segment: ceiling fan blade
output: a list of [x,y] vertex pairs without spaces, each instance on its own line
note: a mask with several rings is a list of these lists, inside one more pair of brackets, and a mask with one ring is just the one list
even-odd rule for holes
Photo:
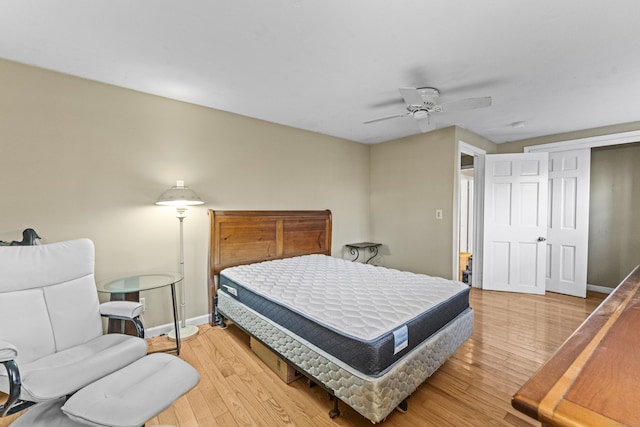
[[448,102],[440,105],[442,112],[449,112],[472,109],[483,108],[491,106],[492,102],[492,97],[478,97],[476,98],[471,98]]
[[416,88],[399,88],[399,91],[404,100],[407,105],[415,105],[419,106],[423,105],[424,101],[420,94]]
[[402,117],[412,114],[408,112],[405,113],[392,115],[390,116],[386,116],[378,118],[365,121],[362,123],[367,124],[377,122],[390,119]]

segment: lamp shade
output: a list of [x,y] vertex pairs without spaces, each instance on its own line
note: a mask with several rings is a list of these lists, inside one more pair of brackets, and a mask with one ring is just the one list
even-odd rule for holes
[[162,193],[155,203],[156,205],[171,206],[186,206],[199,205],[204,203],[194,191],[184,185],[184,181],[178,180],[176,186],[174,186]]

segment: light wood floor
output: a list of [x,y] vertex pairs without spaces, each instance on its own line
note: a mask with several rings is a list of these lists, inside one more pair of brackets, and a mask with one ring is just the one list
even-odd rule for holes
[[[586,300],[550,293],[545,296],[536,296],[486,291],[471,289],[471,304],[475,311],[475,327],[473,336],[433,375],[409,399],[409,411],[405,414],[392,412],[382,426],[540,426],[537,422],[512,409],[510,398],[520,387],[604,299],[605,294],[589,293]],[[317,387],[309,388],[304,378],[287,386],[250,351],[248,336],[232,326],[225,330],[203,325],[197,337],[183,343],[181,357],[198,369],[202,376],[199,384],[163,413],[148,422],[147,426],[166,424],[182,427],[205,426],[366,426],[373,425],[344,404],[339,405],[343,415],[333,420],[327,416],[331,405],[326,392]],[[164,337],[150,339],[150,348],[155,349],[169,344]],[[16,416],[0,420],[0,427],[6,426]]]

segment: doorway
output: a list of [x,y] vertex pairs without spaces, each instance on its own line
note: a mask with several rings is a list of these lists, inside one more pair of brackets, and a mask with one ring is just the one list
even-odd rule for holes
[[474,214],[474,157],[463,153],[460,156],[459,195],[459,208],[460,212],[458,245],[459,249],[459,268],[457,280],[467,284],[471,284],[473,272]]
[[486,151],[459,140],[458,145],[458,154],[457,188],[457,221],[454,227],[454,266],[453,277],[458,280],[463,281],[473,287],[482,288],[482,259],[484,192],[484,159]]

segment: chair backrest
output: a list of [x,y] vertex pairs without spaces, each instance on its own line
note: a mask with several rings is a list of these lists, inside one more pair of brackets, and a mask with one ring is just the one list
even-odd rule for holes
[[0,246],[0,338],[13,343],[19,350],[18,362],[28,362],[63,350],[88,341],[103,333],[94,275],[95,251],[92,241],[88,239],[79,239],[70,241],[34,246]]

